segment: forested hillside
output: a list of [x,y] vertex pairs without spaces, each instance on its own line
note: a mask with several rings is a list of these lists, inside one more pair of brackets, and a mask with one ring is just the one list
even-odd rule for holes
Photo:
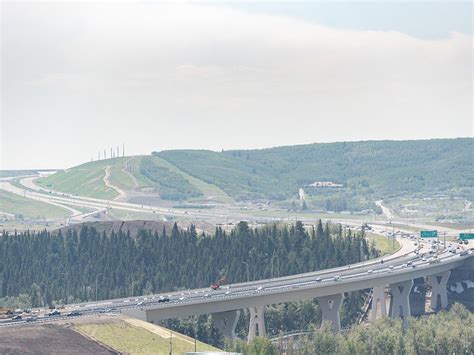
[[134,294],[153,293],[208,286],[221,275],[226,274],[230,282],[246,281],[246,267],[241,261],[248,261],[251,280],[271,277],[271,259],[274,255],[274,275],[286,275],[327,268],[366,259],[371,252],[364,237],[360,235],[344,235],[340,227],[319,224],[315,230],[308,233],[300,222],[290,228],[273,226],[254,230],[249,228],[246,222],[241,222],[230,234],[217,227],[215,235],[197,234],[193,226],[186,230],[181,230],[175,225],[173,230],[160,233],[143,230],[133,236],[123,231],[99,234],[94,228],[84,226],[80,231],[68,230],[66,234],[49,232],[12,234],[7,233],[0,237],[0,296],[16,296],[22,293],[27,293],[33,296],[36,305],[63,299],[67,293],[76,300],[87,300],[95,298],[94,288],[96,275],[102,273],[98,297],[103,298],[125,297]]
[[[99,234],[94,228],[85,226],[78,232],[70,229],[64,234],[54,234],[49,232],[12,234],[6,233],[0,238],[0,306],[12,306],[20,301],[25,306],[40,306],[63,302],[68,294],[70,301],[95,300],[95,281],[99,280],[98,299],[107,299],[201,287],[207,287],[224,273],[231,283],[246,281],[248,275],[244,261],[249,263],[249,279],[255,280],[278,275],[282,276],[338,266],[363,260],[377,255],[377,251],[368,245],[363,234],[353,234],[343,231],[339,225],[320,224],[308,232],[299,221],[292,227],[274,225],[253,230],[244,222],[240,222],[230,234],[218,228],[214,235],[197,234],[194,227],[182,231],[175,226],[171,231],[156,232],[142,231],[135,236],[123,231]],[[309,321],[318,322],[321,316],[316,302],[305,302],[305,315],[301,316],[293,306],[268,310],[269,330],[291,330],[306,326]],[[216,343],[215,333],[205,317],[182,323],[173,320],[170,324],[173,328],[190,332],[199,324],[203,332],[200,340]],[[343,323],[351,323],[363,300],[360,293],[354,293],[345,300]],[[245,332],[246,328],[242,321],[238,331]]]
[[[472,190],[474,185],[473,164],[474,139],[470,138],[405,141],[373,141],[299,145],[258,150],[238,150],[218,152],[199,150],[177,150],[161,151],[159,155],[182,170],[207,182],[218,186],[235,198],[244,200],[257,198],[274,199],[285,199],[297,196],[299,187],[304,187],[316,181],[328,181],[344,185],[337,193],[347,198],[356,195],[370,195],[377,199],[393,195],[446,192],[469,195],[472,199]],[[320,193],[308,187],[308,193]]]

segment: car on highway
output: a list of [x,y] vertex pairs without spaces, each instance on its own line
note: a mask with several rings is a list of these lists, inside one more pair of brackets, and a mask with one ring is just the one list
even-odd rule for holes
[[370,268],[367,272],[368,274],[372,274],[373,272],[372,268],[371,270]]
[[260,286],[254,291],[256,292],[260,292],[264,289],[262,288],[264,287]]
[[144,305],[143,304],[142,300],[141,302],[138,302],[137,305],[138,306]]
[[22,316],[20,315],[15,315],[10,319],[13,320],[21,320],[22,318]]
[[49,315],[47,316],[59,316],[61,314],[59,310],[55,309],[53,310],[47,314]]
[[321,277],[317,277],[315,281],[317,282],[321,282],[322,280],[322,278]]
[[158,303],[163,303],[168,302],[171,300],[167,297],[160,297],[160,300],[159,298]]
[[26,318],[26,322],[32,322],[37,320],[37,317],[35,316],[30,316]]
[[336,281],[340,281],[341,278],[340,275],[335,275],[337,276],[334,276],[333,280]]
[[389,268],[390,272],[391,271],[394,269],[394,265],[390,265]]
[[179,301],[181,301],[185,300],[185,297],[183,296],[179,298]]
[[227,291],[226,290],[225,295],[227,295],[231,294],[231,291]]
[[68,317],[72,317],[81,315],[82,314],[78,311],[76,310],[72,310],[74,311],[71,311],[68,313],[67,314]]

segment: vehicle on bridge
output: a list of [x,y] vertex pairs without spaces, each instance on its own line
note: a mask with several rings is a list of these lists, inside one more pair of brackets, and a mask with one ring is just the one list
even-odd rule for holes
[[221,277],[218,280],[210,286],[213,290],[216,290],[220,288],[226,281],[226,275],[225,275]]
[[56,309],[52,310],[52,311],[48,313],[48,316],[57,316],[61,315],[60,311],[59,311]]

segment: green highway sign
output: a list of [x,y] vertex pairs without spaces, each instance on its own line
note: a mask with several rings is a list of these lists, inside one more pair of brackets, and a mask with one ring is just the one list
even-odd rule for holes
[[463,240],[470,239],[474,239],[474,233],[460,233],[459,236],[459,238]]
[[439,235],[438,234],[437,230],[422,230],[424,231],[420,231],[420,237],[423,238],[435,238]]

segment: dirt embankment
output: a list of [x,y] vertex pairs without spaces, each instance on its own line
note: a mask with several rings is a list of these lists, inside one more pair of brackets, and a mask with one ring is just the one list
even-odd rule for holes
[[82,354],[118,354],[117,352],[96,341],[86,337],[70,328],[70,324],[50,324],[38,326],[26,326],[14,327],[0,330],[0,354],[69,354],[73,355]]

